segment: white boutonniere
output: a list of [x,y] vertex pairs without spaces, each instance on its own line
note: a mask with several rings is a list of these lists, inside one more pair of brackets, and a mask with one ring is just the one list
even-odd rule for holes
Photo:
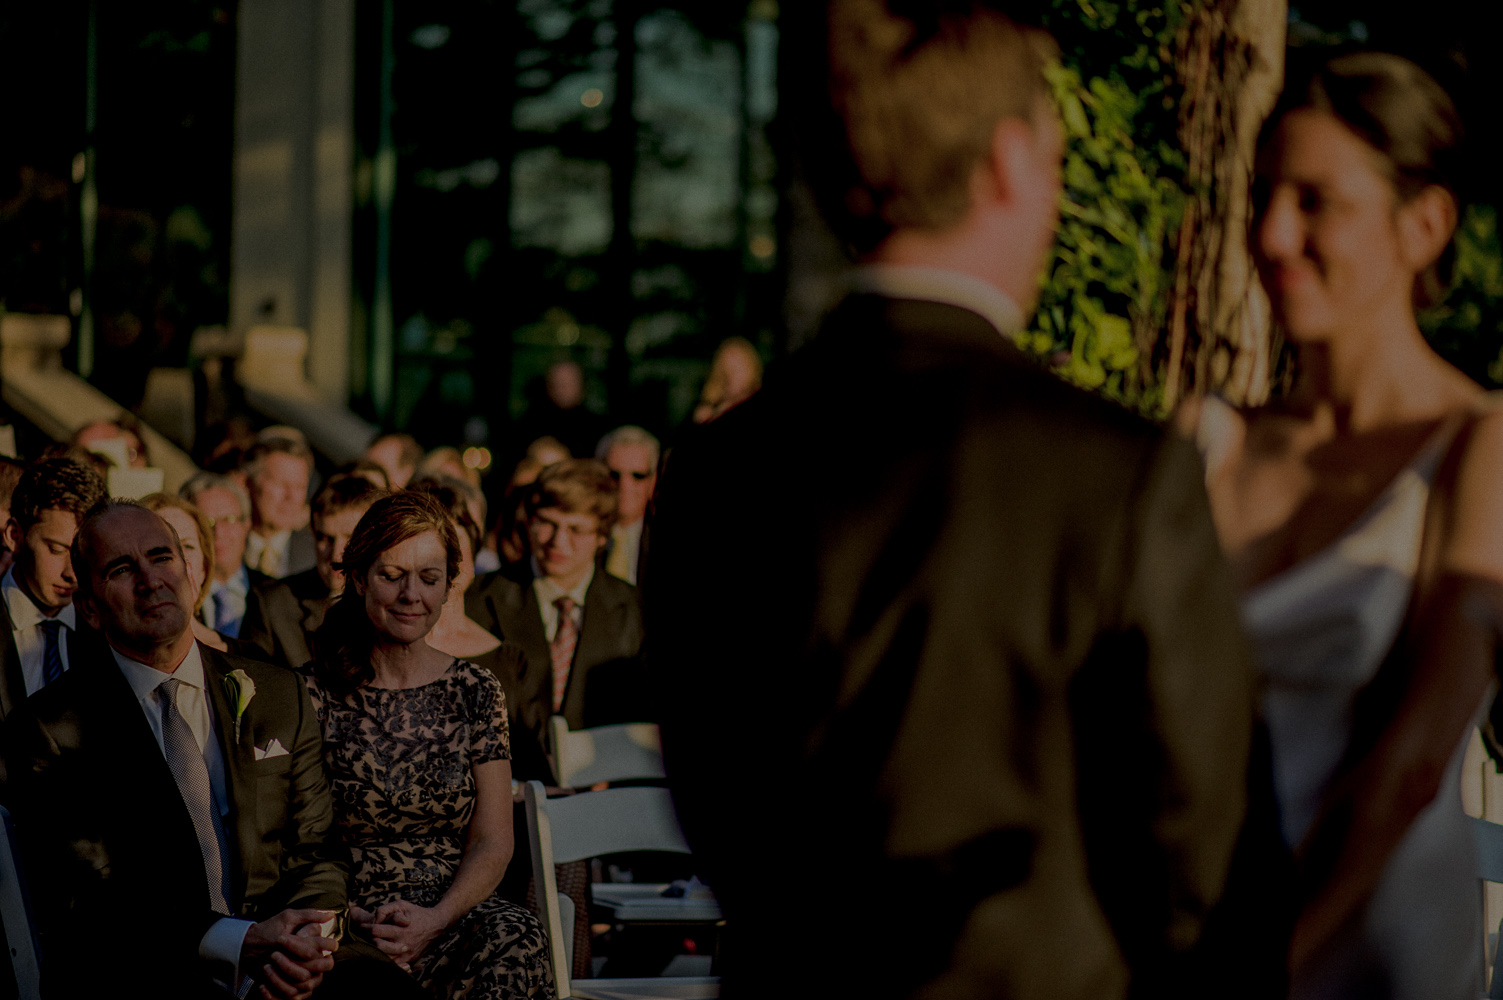
[[239,743],[242,717],[254,696],[256,689],[254,681],[243,669],[237,668],[229,672],[224,678],[225,691],[232,707],[234,718],[234,741]]

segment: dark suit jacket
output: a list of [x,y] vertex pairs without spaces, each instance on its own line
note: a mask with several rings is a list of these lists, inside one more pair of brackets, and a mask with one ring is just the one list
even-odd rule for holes
[[279,580],[268,580],[250,591],[239,639],[259,648],[274,662],[293,669],[299,669],[311,659],[311,636],[321,624],[332,600],[316,568]]
[[[725,996],[1105,998],[1215,994],[1229,980],[1261,974],[1251,959],[1212,982],[1185,983],[1191,950],[1224,885],[1243,819],[1254,701],[1233,586],[1221,560],[1194,451],[1148,424],[1037,369],[983,318],[952,306],[856,295],[837,308],[820,337],[761,394],[679,443],[660,483],[645,580],[648,665],[662,693],[666,762],[690,845],[726,909]],[[713,540],[735,537],[734,561]]]
[[[42,935],[43,989],[47,997],[101,996],[126,992],[121,977],[133,969],[154,986],[153,996],[199,996],[208,978],[197,945],[210,924],[223,915],[211,912],[198,843],[189,814],[133,691],[101,640],[57,682],[34,695],[11,727],[18,797],[15,816]],[[232,916],[259,921],[287,907],[342,908],[346,903],[347,860],[332,836],[332,801],[323,762],[321,730],[299,675],[260,662],[228,657],[202,646],[200,650],[225,767],[231,811],[227,821]],[[223,678],[237,667],[250,675],[257,689],[243,716],[237,741]],[[289,753],[257,761],[253,748],[265,749],[276,738]]]
[[[642,642],[642,620],[636,588],[597,568],[585,598],[583,623],[561,711],[572,729],[647,719],[652,709],[646,697],[639,655]],[[552,682],[550,650],[528,565],[524,563],[486,576],[466,595],[467,615],[505,641],[521,646],[526,654],[523,673],[509,685],[502,681],[513,710],[513,725],[540,731],[551,713]]]

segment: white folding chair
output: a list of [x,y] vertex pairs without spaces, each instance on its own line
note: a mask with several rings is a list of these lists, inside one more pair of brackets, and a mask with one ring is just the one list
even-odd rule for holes
[[[558,1000],[708,1000],[719,996],[719,978],[712,976],[573,980],[569,973],[572,968],[572,920],[566,920],[555,880],[554,865],[621,852],[655,851],[689,853],[667,789],[655,787],[620,788],[548,799],[542,783],[534,781],[525,785],[524,796],[533,849],[532,856],[540,915],[548,935],[550,960],[554,973]],[[687,913],[699,905],[695,900],[683,900],[683,910]]]
[[556,715],[550,719],[548,734],[548,750],[553,759],[556,776],[561,787],[580,788],[603,782],[637,779],[659,779],[666,776],[658,726],[648,723],[621,724],[571,731],[564,717]]
[[[1472,824],[1478,859],[1478,877],[1483,882],[1503,883],[1503,825],[1472,817]],[[1492,1000],[1503,1000],[1503,964],[1499,960],[1503,955],[1503,924],[1499,926],[1497,933],[1489,936],[1489,940],[1484,943],[1483,968],[1485,982],[1487,970],[1491,966],[1491,983],[1488,997]],[[1481,904],[1485,909],[1485,898]]]
[[28,901],[19,871],[12,823],[9,811],[0,806],[0,823],[3,827],[3,834],[0,838],[0,917],[20,1000],[37,1000],[40,996],[40,980],[37,939]]

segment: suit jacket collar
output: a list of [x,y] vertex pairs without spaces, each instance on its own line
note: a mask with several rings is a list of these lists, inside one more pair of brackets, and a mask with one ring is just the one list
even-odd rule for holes
[[1000,289],[974,276],[939,268],[877,264],[859,266],[852,274],[849,282],[854,291],[875,294],[891,298],[940,303],[965,309],[984,318],[1002,335],[1012,335],[1021,330],[1026,321],[1023,311],[1012,298]]

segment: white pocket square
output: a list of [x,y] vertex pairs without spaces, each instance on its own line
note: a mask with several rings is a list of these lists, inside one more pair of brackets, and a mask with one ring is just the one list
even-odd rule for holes
[[288,755],[289,751],[282,745],[278,739],[273,737],[264,749],[257,747],[253,747],[255,760],[259,761],[272,758]]

